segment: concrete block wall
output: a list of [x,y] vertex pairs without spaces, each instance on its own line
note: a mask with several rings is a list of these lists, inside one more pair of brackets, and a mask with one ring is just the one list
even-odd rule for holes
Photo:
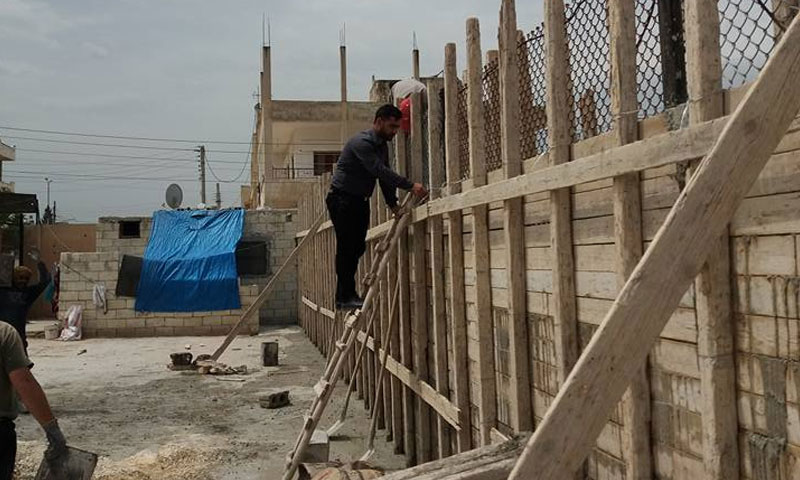
[[[241,276],[242,283],[254,284],[264,287],[285,261],[295,246],[295,238],[299,225],[295,208],[286,210],[246,211],[243,240],[261,240],[266,241],[269,254],[268,274],[263,276]],[[260,324],[284,324],[297,322],[297,269],[295,264],[288,267],[266,303],[260,310]]]
[[[61,312],[65,313],[71,305],[81,305],[83,309],[82,324],[84,337],[137,337],[160,336],[209,335],[222,335],[227,334],[246,308],[253,303],[261,289],[256,285],[249,285],[240,281],[239,289],[242,309],[207,312],[153,313],[138,313],[134,310],[135,298],[129,297],[118,297],[114,294],[121,254],[113,252],[101,252],[97,253],[63,253],[61,257],[62,266],[60,299],[61,305]],[[92,299],[94,284],[103,284],[106,288],[107,312],[94,306]],[[248,322],[242,333],[254,334],[258,332],[258,320],[254,319]]]
[[[96,229],[96,248],[97,252],[119,253],[120,255],[126,255],[143,256],[150,235],[152,220],[150,217],[99,217]],[[138,238],[120,238],[120,221],[140,221],[140,234]]]

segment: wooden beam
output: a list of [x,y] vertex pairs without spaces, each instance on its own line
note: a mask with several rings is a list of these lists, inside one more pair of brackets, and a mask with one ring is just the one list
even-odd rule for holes
[[[533,431],[533,425],[528,348],[526,271],[524,230],[525,226],[523,197],[505,200],[503,210],[508,300],[508,333],[510,345],[509,372],[511,379],[509,387],[510,419],[514,432]],[[499,49],[500,120],[501,148],[504,177],[511,178],[522,174],[522,161],[520,147],[520,80],[515,0],[503,0],[500,13],[500,23],[498,39]]]
[[[439,414],[444,421],[456,429],[461,428],[458,421],[460,414],[459,409],[454,405],[450,401],[447,397],[441,394],[427,382],[421,379],[416,372],[403,365],[391,356],[387,356],[386,367],[387,371],[397,378],[400,382],[411,390],[417,395],[419,400],[426,404],[426,407],[431,408]],[[366,341],[366,347],[376,355],[380,357],[383,355],[383,349],[375,349],[374,338],[366,335],[362,330],[357,335],[357,340],[362,344]]]
[[[480,436],[482,445],[491,443],[490,431],[496,424],[497,414],[494,357],[494,349],[491,293],[488,210],[487,203],[472,208],[473,228],[473,244],[476,300],[475,307],[477,326],[477,359],[479,399]],[[473,185],[477,187],[485,185],[487,180],[485,143],[484,112],[482,97],[482,70],[479,19],[472,17],[467,20],[468,118],[469,132],[470,170]]]
[[461,479],[468,472],[483,480],[498,480],[505,479],[511,470],[514,461],[522,450],[530,435],[526,435],[513,438],[506,442],[479,448],[444,459],[397,472],[391,473],[384,477],[385,480],[452,480]]
[[[455,210],[447,213],[448,225],[448,259],[450,279],[450,291],[449,318],[451,329],[451,342],[453,350],[453,369],[455,405],[460,409],[459,423],[462,427],[456,438],[458,452],[464,452],[471,449],[470,385],[468,367],[467,334],[465,304],[464,256],[463,245],[463,216],[461,210]],[[448,43],[445,48],[444,88],[445,92],[445,152],[446,174],[449,196],[460,191],[459,141],[458,132],[458,85],[455,43]]]
[[800,20],[796,19],[772,54],[760,76],[737,109],[709,155],[703,161],[676,202],[653,242],[621,291],[601,325],[559,393],[543,421],[531,439],[509,478],[514,479],[566,479],[580,466],[602,429],[608,414],[623,393],[713,248],[728,222],[761,171],[800,108]]
[[[410,282],[408,235],[405,231],[399,238],[397,260],[398,264],[397,279],[400,283],[398,312],[399,316],[399,331],[400,359],[404,366],[408,368],[413,368],[412,349],[411,320],[410,307],[411,303]],[[404,442],[403,450],[408,466],[416,464],[416,441],[414,425],[414,392],[403,385],[403,433],[402,437]],[[396,171],[402,175],[408,175],[407,162],[408,153],[406,148],[407,136],[402,130],[395,138],[396,146]]]
[[[695,282],[695,297],[698,327],[698,347],[701,387],[701,417],[703,437],[703,461],[706,477],[715,480],[736,480],[739,476],[739,460],[738,423],[734,343],[735,325],[732,310],[730,263],[729,250],[730,239],[726,227],[721,236],[713,241],[715,245]],[[723,116],[722,72],[720,53],[719,15],[717,5],[712,2],[688,2],[685,13],[685,37],[687,52],[687,83],[689,95],[689,121],[694,124]]]
[[[636,47],[635,0],[619,0],[609,3],[610,54],[611,58],[611,107],[614,124],[613,134],[619,146],[637,141],[638,134],[638,116]],[[640,366],[622,401],[622,418],[624,426],[623,451],[626,462],[626,480],[650,480],[653,475],[653,465],[650,441],[651,435],[650,386],[646,359]],[[618,285],[622,287],[641,258],[643,246],[640,178],[637,172],[614,177],[612,189],[613,194],[616,264]]]
[[[446,397],[449,392],[449,383],[447,353],[447,325],[445,297],[445,283],[444,278],[445,268],[443,226],[443,216],[436,216],[429,219],[430,231],[430,261],[432,306],[434,349],[433,356],[435,384],[437,391]],[[431,79],[427,85],[428,125],[428,156],[430,189],[432,198],[438,198],[441,194],[440,186],[444,183],[443,171],[444,163],[444,131],[442,127],[443,113],[440,97],[443,86],[442,79]],[[440,459],[451,455],[450,430],[442,418],[437,416],[437,451]]]
[[[426,251],[427,235],[425,222],[419,222],[412,225],[413,283],[413,310],[412,314],[413,328],[412,336],[413,348],[413,364],[415,372],[422,381],[429,381],[428,374],[428,327],[427,315],[428,307],[427,290]],[[411,97],[411,135],[410,162],[412,178],[421,180],[423,167],[423,106],[421,93],[414,93]],[[415,429],[417,454],[417,463],[424,463],[432,460],[430,421],[430,408],[417,396],[415,414],[416,425]]]
[[[553,258],[553,298],[556,352],[559,384],[563,383],[576,361],[578,352],[577,323],[572,235],[570,188],[562,188],[550,191],[551,247]],[[569,162],[572,127],[569,118],[571,92],[566,88],[569,84],[568,55],[564,5],[563,0],[545,1],[545,26],[544,31],[547,56],[547,111],[549,154],[550,164],[556,166]]]

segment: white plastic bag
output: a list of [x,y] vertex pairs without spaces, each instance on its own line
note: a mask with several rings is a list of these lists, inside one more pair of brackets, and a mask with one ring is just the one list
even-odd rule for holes
[[65,341],[81,340],[82,333],[81,329],[82,311],[82,305],[71,305],[66,313],[65,325],[60,335],[60,340]]

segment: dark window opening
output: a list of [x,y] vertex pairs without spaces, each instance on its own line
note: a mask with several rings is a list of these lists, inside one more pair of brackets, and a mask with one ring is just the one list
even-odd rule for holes
[[266,241],[240,241],[237,246],[236,252],[237,272],[239,276],[248,275],[267,275],[270,273],[268,268],[269,262],[269,253]]
[[129,239],[140,238],[140,229],[141,221],[119,221],[119,239]]
[[318,176],[324,173],[332,172],[334,166],[338,160],[341,152],[314,152],[314,175]]

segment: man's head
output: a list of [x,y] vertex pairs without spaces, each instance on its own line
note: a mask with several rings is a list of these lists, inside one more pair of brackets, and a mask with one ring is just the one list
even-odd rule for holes
[[12,283],[15,288],[22,288],[26,287],[29,283],[33,275],[32,271],[27,267],[23,266],[19,266],[14,268],[12,279]]
[[385,104],[376,111],[373,128],[377,135],[387,141],[391,141],[400,129],[402,116],[400,109],[393,105],[389,104]]

